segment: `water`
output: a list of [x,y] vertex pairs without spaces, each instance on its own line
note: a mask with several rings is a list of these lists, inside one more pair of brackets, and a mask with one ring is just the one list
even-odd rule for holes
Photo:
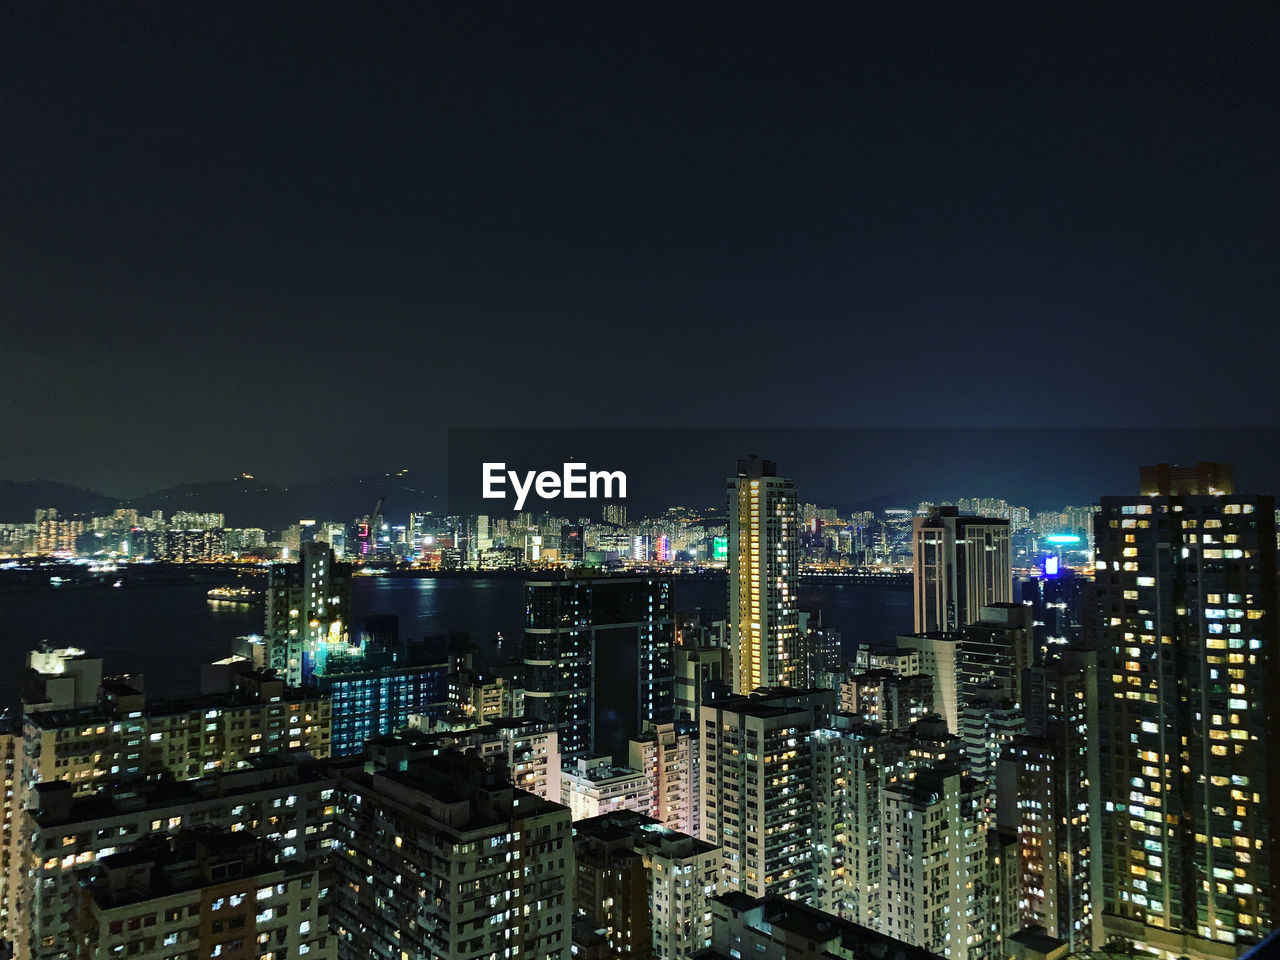
[[[25,654],[45,639],[54,647],[77,646],[103,658],[106,672],[142,672],[149,692],[180,695],[198,692],[200,665],[226,656],[235,637],[262,631],[262,608],[208,603],[206,583],[178,583],[109,588],[0,593],[0,706],[17,703]],[[492,654],[492,640],[499,634],[518,642],[523,624],[523,586],[519,580],[433,579],[359,577],[353,580],[353,616],[385,612],[399,615],[401,635],[416,638],[464,631],[486,653]],[[882,643],[911,628],[911,591],[880,585],[822,583],[801,586],[800,605],[821,608],[825,624],[841,632],[847,657],[858,643]],[[676,582],[675,598],[678,609],[701,607],[710,618],[724,617],[726,598],[724,582]]]

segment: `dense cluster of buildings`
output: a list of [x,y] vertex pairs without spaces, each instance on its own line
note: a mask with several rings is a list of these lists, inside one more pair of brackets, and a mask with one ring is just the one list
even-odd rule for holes
[[[453,516],[413,511],[401,523],[384,515],[381,500],[371,513],[348,520],[303,519],[277,530],[228,526],[224,513],[179,510],[171,515],[121,508],[103,516],[62,516],[53,507],[36,511],[33,523],[0,523],[0,556],[158,560],[174,562],[295,560],[307,542],[326,543],[339,559],[362,563],[407,564],[433,569],[466,570],[557,569],[591,567],[605,569],[722,566],[728,563],[733,510],[671,507],[658,517],[628,517],[626,503],[606,503],[600,517],[565,517],[521,511],[510,515]],[[795,504],[798,558],[809,569],[911,570],[914,556],[913,520],[930,514],[936,504],[926,502],[904,509],[840,511],[810,503]],[[1092,550],[1092,520],[1096,506],[1037,512],[993,498],[960,498],[953,506],[959,515],[1005,520],[1014,567],[1029,565],[1046,550],[1080,561]]]
[[[304,540],[269,572],[263,631],[202,670],[200,696],[177,700],[148,695],[143,675],[111,676],[84,650],[38,650],[29,654],[21,714],[0,732],[5,787],[0,865],[0,936],[22,960],[92,960],[141,955],[155,960],[577,957],[1041,960],[1131,946],[1163,958],[1235,958],[1275,925],[1271,849],[1279,830],[1272,737],[1279,697],[1275,511],[1271,497],[1238,494],[1224,464],[1143,468],[1138,494],[1106,497],[1089,512],[1090,567],[1073,570],[1056,562],[1015,580],[1016,524],[1034,520],[999,502],[932,506],[908,515],[915,629],[843,655],[839,637],[799,603],[799,575],[813,518],[773,462],[751,458],[727,482],[728,615],[716,623],[677,608],[670,577],[650,571],[611,577],[591,567],[527,579],[524,643],[508,662],[482,663],[466,642],[403,638],[394,616],[353,617],[348,591],[352,568],[325,539]],[[485,537],[500,541],[510,531],[485,522]],[[588,551],[593,538],[582,528],[568,533]],[[363,535],[377,553],[376,515]]]

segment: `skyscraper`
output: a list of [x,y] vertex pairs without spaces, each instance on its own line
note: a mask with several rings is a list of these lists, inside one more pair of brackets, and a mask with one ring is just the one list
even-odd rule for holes
[[348,854],[334,860],[338,881],[330,910],[340,960],[375,957],[455,957],[470,960],[502,955],[568,960],[570,956],[575,866],[569,810],[512,786],[504,768],[492,769],[478,757],[445,751],[407,761],[400,770],[357,759],[336,765],[338,836]]
[[524,634],[525,708],[527,715],[556,725],[562,757],[567,761],[592,750],[622,760],[627,754],[629,737],[639,733],[645,723],[662,723],[674,718],[673,621],[670,580],[650,577],[569,577],[526,582],[526,621]]
[[631,740],[629,746],[629,766],[643,772],[650,785],[652,814],[663,826],[694,836],[699,835],[701,826],[700,736],[696,722],[678,721],[672,723],[649,725],[641,737]]
[[1094,949],[1103,942],[1101,918],[1100,803],[1099,764],[1096,743],[1098,719],[1097,660],[1095,651],[1065,650],[1049,664],[1030,668],[1025,675],[1023,706],[1028,734],[1015,736],[1000,755],[996,811],[1000,828],[1017,832],[1020,852],[1016,883],[1020,925],[1042,925],[1050,935],[1066,942],[1072,953]]
[[1009,520],[959,515],[957,507],[933,507],[928,516],[915,517],[912,533],[914,564],[914,633],[953,631],[978,619],[985,605],[1012,602],[1011,542]]
[[814,852],[816,825],[814,765],[811,737],[835,707],[834,691],[780,688],[743,696],[730,697],[701,706],[702,839],[723,848],[723,876],[726,886],[758,898],[773,893],[792,899],[807,900],[816,893]]
[[745,695],[760,687],[805,686],[808,680],[798,609],[799,520],[795,485],[791,479],[778,476],[775,462],[754,457],[738,461],[737,475],[727,481],[729,524],[729,595],[730,645],[734,658],[733,692]]
[[711,944],[710,899],[715,895],[720,859],[718,849],[689,835],[666,828],[651,818],[632,811],[622,811],[578,821],[574,826],[574,851],[577,870],[575,893],[577,912],[588,921],[588,929],[602,932],[609,946],[608,956],[632,957],[638,959],[687,957]]
[[986,792],[982,785],[956,768],[937,767],[886,788],[882,795],[882,931],[890,936],[926,948],[951,960],[978,960],[996,956],[987,833]]
[[349,584],[351,571],[349,565],[337,562],[330,547],[325,543],[309,542],[301,545],[299,562],[273,564],[269,573],[266,601],[266,621],[264,635],[268,653],[268,665],[279,672],[290,684],[298,685],[311,678],[322,645],[345,642],[350,616]]
[[1235,494],[1228,465],[1199,463],[1196,468],[1143,467],[1140,495],[1103,497],[1095,523],[1103,826],[1106,931],[1189,957],[1232,957],[1270,930],[1275,922],[1272,844],[1278,835],[1275,749],[1280,679],[1278,675],[1274,497]]

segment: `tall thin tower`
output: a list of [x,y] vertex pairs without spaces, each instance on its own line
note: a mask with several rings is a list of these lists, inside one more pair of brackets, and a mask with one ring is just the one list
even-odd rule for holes
[[730,644],[733,655],[733,692],[746,694],[760,687],[805,686],[808,681],[797,603],[799,548],[799,523],[796,490],[793,480],[778,476],[775,462],[754,457],[738,461],[737,475],[727,480],[729,516],[729,594]]
[[1142,468],[1140,495],[1103,497],[1095,523],[1098,656],[1105,924],[1107,933],[1132,939],[1172,954],[1203,958],[1236,956],[1275,926],[1274,845],[1279,834],[1276,722],[1280,712],[1274,498],[1234,493],[1228,465],[1203,463],[1191,468],[1164,465]]

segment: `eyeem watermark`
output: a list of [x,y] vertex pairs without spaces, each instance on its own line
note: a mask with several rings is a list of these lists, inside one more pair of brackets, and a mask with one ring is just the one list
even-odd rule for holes
[[508,499],[507,483],[515,494],[514,510],[518,511],[522,509],[530,492],[535,492],[541,499],[626,499],[626,474],[621,471],[588,471],[586,462],[567,462],[562,464],[562,472],[528,470],[522,475],[502,462],[485,462],[482,466],[483,489],[482,496],[486,499]]

